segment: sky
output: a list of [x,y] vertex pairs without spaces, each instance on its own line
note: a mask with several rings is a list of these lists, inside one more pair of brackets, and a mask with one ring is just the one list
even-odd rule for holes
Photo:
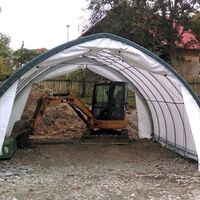
[[[23,40],[24,42],[24,47],[30,49],[45,48],[50,49],[66,42],[75,39],[80,36],[82,28],[88,21],[90,12],[87,10],[88,0],[0,0],[0,5],[1,9],[0,16],[0,32],[7,35],[11,37],[11,42],[10,44],[11,48],[15,50],[20,48],[22,45]],[[69,28],[66,27],[69,25]]]

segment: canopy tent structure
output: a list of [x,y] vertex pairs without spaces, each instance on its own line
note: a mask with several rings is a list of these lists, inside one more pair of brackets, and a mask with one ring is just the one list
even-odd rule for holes
[[1,150],[4,138],[10,136],[14,123],[20,119],[33,83],[45,80],[77,70],[86,68],[111,80],[118,81],[125,81],[129,83],[129,89],[136,93],[136,99],[138,118],[138,133],[140,138],[153,138],[166,147],[186,157],[198,160],[200,169],[200,136],[199,132],[200,128],[200,103],[197,97],[192,91],[185,81],[164,61],[146,49],[126,39],[107,33],[100,33],[79,38],[59,46],[37,57],[22,67],[7,80],[0,88],[0,148]]

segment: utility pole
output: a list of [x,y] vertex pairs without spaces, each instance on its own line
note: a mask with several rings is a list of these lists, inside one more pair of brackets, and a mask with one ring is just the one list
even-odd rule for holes
[[[0,15],[2,12],[2,7],[0,5]],[[0,18],[0,25],[1,23],[1,16]],[[1,29],[0,31],[1,33]],[[0,35],[0,37],[1,37],[1,36]]]
[[67,30],[67,43],[69,40],[69,31],[70,25],[69,24],[66,26]]

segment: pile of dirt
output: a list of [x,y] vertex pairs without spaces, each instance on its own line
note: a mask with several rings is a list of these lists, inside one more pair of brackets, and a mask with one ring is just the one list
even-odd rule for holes
[[[37,120],[37,125],[35,129],[34,136],[44,137],[54,137],[59,138],[63,137],[67,139],[80,138],[83,133],[86,129],[86,126],[73,110],[67,103],[62,103],[62,104],[50,106],[46,109],[45,113],[42,117]],[[38,98],[43,94],[53,92],[49,89],[35,84],[33,86],[30,94],[23,114],[24,116],[28,116],[29,120],[32,118],[34,110],[35,110]],[[135,109],[129,109],[126,115],[127,118],[129,123],[128,130],[130,139],[136,139],[138,138],[137,133],[137,113]]]
[[35,130],[35,135],[50,136],[62,137],[61,136],[71,139],[72,138],[80,138],[83,132],[86,128],[85,124],[78,118],[72,109],[69,105],[65,103],[66,104],[62,104],[55,107],[48,107],[43,117],[38,121],[37,126]]
[[128,129],[127,127],[128,131],[129,137],[131,139],[139,139],[138,134],[138,118],[136,109],[130,109],[130,107],[126,113],[126,117],[128,121]]
[[[72,109],[67,103],[61,103],[63,104],[55,105],[50,105],[46,110],[43,116],[38,118],[37,121],[37,125],[34,132],[34,136],[43,137],[63,137],[71,139],[72,138],[79,138],[82,134],[86,127],[84,123],[80,120],[76,114]],[[27,116],[30,121],[32,117],[36,107],[38,99],[45,93],[49,93],[53,92],[49,89],[39,85],[34,84],[31,91],[25,107],[25,109],[23,113],[23,116]]]
[[39,85],[40,84],[33,84],[32,87],[31,91],[27,100],[27,101],[23,114],[22,114],[24,118],[28,118],[30,120],[32,117],[36,107],[38,98],[43,94],[46,93],[51,93],[52,91],[51,89],[45,88],[44,87]]

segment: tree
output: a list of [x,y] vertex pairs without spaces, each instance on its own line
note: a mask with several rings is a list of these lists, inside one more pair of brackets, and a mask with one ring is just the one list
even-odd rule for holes
[[9,47],[10,43],[10,37],[1,33],[0,34],[0,56],[6,58],[10,57],[11,53],[11,48]]
[[200,11],[197,11],[193,17],[192,20],[192,29],[195,34],[200,42]]
[[24,48],[24,44],[21,45],[23,46],[19,49],[13,52],[9,45],[10,45],[10,37],[1,33],[0,34],[0,80],[7,78],[13,71],[14,68],[17,68],[29,61],[35,57],[48,50],[44,48],[43,48],[36,50],[32,49],[34,50]]
[[[91,26],[98,25],[98,22],[103,19],[104,22],[100,28],[99,32],[110,30],[109,32],[115,33],[127,38],[138,43],[156,53],[160,56],[164,53],[169,53],[171,59],[171,63],[176,67],[176,47],[177,43],[181,40],[183,33],[185,29],[191,28],[191,20],[194,13],[199,7],[200,0],[90,0],[89,8],[92,12],[91,17]],[[169,47],[169,51],[167,52],[167,46]]]
[[11,74],[12,70],[12,61],[11,57],[12,53],[10,46],[9,48],[10,42],[10,37],[1,33],[0,34],[0,79],[4,79]]
[[[157,18],[156,22],[157,22],[153,28],[157,34],[160,38],[160,42],[165,41],[169,46],[170,57],[172,65],[176,67],[177,66],[176,55],[176,49],[177,45],[182,39],[182,35],[184,31],[189,29],[192,28],[191,23],[192,16],[199,7],[200,1],[200,0],[152,0],[153,4],[152,8],[153,14]],[[189,47],[192,44],[188,44]]]
[[32,49],[28,49],[24,48],[22,44],[22,48],[19,49],[13,52],[13,59],[14,65],[17,69],[18,68],[22,65],[26,63],[37,56],[41,54],[38,50],[33,49],[32,51]]
[[[129,1],[119,1],[114,4],[110,4],[106,6],[100,5],[106,3],[103,1],[98,1],[98,6],[95,5],[93,1],[88,9],[95,10],[92,12],[91,19],[92,33],[103,32],[109,32],[126,38],[139,44],[161,56],[167,53],[163,53],[168,49],[155,37],[154,38],[154,33],[151,29],[148,22],[147,17],[141,17],[141,13],[145,13],[146,12],[145,16],[150,16],[149,12],[147,8],[148,5],[145,4],[144,1],[134,4]],[[103,7],[111,8],[108,10],[103,10]],[[96,10],[100,8],[100,14],[98,14],[98,10]],[[100,21],[101,16],[106,16],[101,19]],[[134,7],[138,7],[137,9]]]

